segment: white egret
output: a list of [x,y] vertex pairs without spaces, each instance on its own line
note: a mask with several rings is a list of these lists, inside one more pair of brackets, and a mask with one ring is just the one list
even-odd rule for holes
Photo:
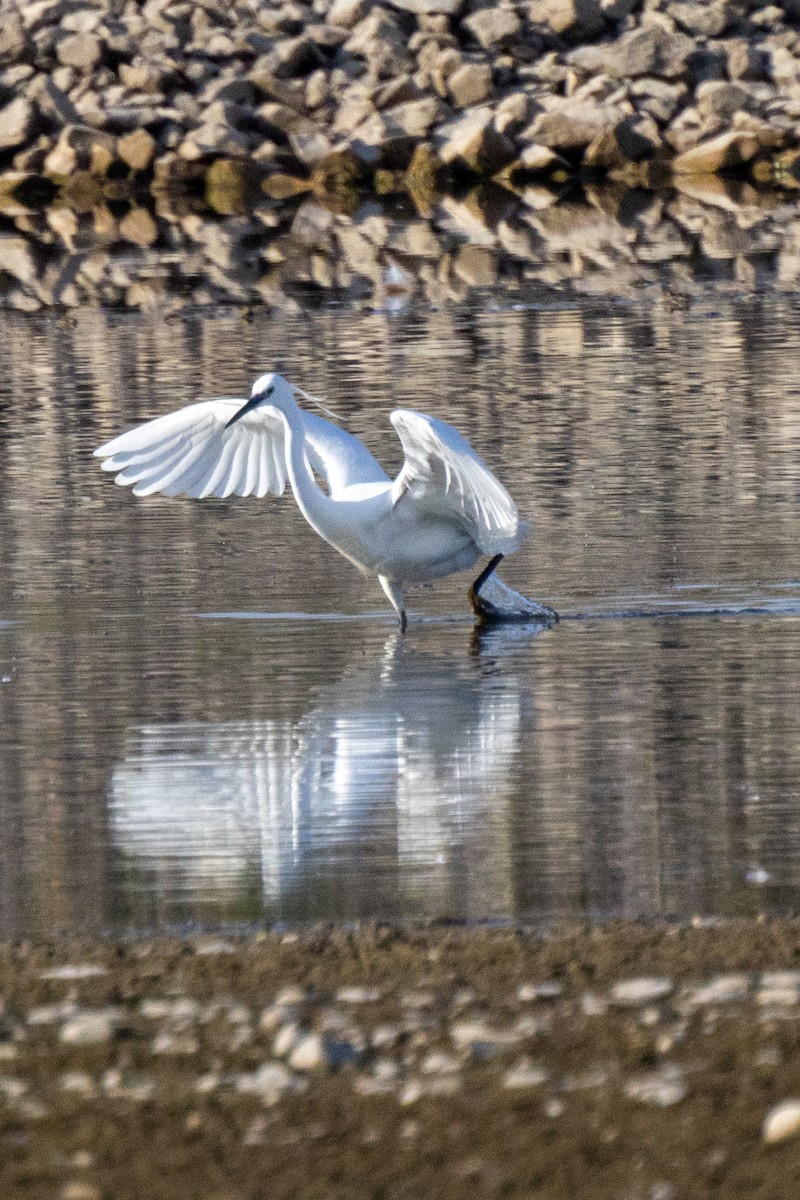
[[[314,400],[279,374],[268,373],[255,380],[249,400],[222,398],[200,401],[131,429],[97,449],[104,470],[117,472],[115,483],[133,486],[134,495],[245,496],[282,495],[288,479],[301,512],[313,529],[363,573],[376,576],[405,629],[404,585],[427,582],[472,567],[482,555],[492,559],[468,590],[474,613],[484,619],[502,616],[500,609],[482,597],[480,591],[502,558],[520,547],[530,527],[519,516],[515,502],[456,429],[435,418],[400,408],[389,415],[405,451],[404,465],[393,482],[358,438],[298,406],[295,394]],[[552,610],[520,597],[524,618],[546,622],[558,619]],[[517,596],[498,581],[498,596]],[[319,486],[316,475],[324,480],[328,491]]]

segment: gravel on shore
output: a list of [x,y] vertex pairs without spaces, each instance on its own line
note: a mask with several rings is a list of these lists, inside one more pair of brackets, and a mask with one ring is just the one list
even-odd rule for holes
[[248,935],[6,945],[0,949],[0,1188],[4,1197],[71,1200],[290,1197],[524,1196],[666,1200],[711,1195],[767,1198],[794,1195],[800,1182],[800,920],[655,927],[622,924],[544,934],[521,930],[449,927],[326,929]]

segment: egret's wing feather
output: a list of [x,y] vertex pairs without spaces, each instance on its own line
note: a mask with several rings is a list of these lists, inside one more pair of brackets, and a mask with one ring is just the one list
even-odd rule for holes
[[337,499],[351,484],[389,482],[389,478],[375,458],[359,440],[339,427],[313,413],[301,409],[306,436],[306,453],[311,466],[326,480],[331,496]]
[[399,409],[392,412],[390,418],[400,438],[405,455],[405,462],[392,487],[392,502],[396,505],[404,495],[423,502],[431,512],[458,520],[485,554],[509,553],[520,545],[528,530],[527,524],[520,520],[516,505],[509,494],[462,436],[446,422],[408,410]]
[[203,401],[145,423],[111,440],[96,450],[95,454],[104,459],[102,469],[116,472],[115,483],[134,486],[134,493],[143,496],[158,493],[172,496],[182,494],[195,497],[241,495],[282,495],[286,483],[284,422],[269,408],[255,408],[228,429],[226,423],[247,402],[243,399],[225,398]]

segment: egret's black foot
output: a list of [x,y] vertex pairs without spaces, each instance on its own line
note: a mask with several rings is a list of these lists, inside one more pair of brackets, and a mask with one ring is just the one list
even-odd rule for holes
[[[502,556],[497,555],[471,586],[468,593],[472,610],[480,624],[532,622],[550,627],[560,620],[558,613],[550,607],[529,599],[516,592],[505,584],[496,575],[489,581]],[[486,584],[485,595],[482,590]]]

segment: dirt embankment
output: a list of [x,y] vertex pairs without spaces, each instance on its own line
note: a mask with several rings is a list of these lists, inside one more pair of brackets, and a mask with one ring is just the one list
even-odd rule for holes
[[676,1200],[712,1196],[784,1199],[800,1186],[800,922],[778,921],[689,929],[622,926],[541,936],[523,932],[455,929],[330,931],[261,935],[251,938],[82,943],[0,949],[0,1189],[5,1198],[180,1200],[252,1200],[256,1198],[453,1196]]

